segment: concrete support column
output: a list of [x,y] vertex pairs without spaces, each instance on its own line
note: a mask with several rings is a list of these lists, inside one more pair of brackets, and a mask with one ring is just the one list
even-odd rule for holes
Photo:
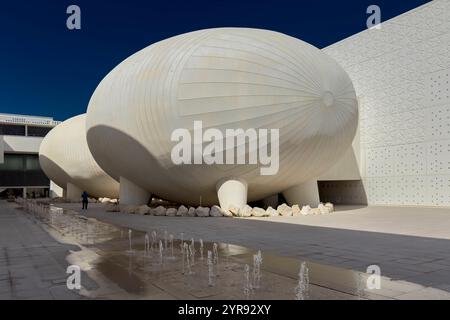
[[298,205],[301,207],[306,205],[310,205],[312,207],[317,207],[320,203],[318,187],[317,181],[313,180],[291,188],[287,190],[283,191],[283,195],[286,199],[289,205]]
[[64,189],[63,189],[52,181],[50,181],[50,188],[49,197],[52,198],[59,198],[64,197]]
[[241,208],[247,204],[247,195],[248,187],[247,183],[243,180],[238,178],[228,178],[219,182],[216,187],[220,206],[222,209],[227,210],[231,207]]
[[146,190],[138,186],[124,177],[120,177],[120,188],[119,192],[120,204],[131,205],[144,205],[148,203],[152,195]]
[[80,188],[68,182],[66,190],[67,192],[66,198],[68,201],[75,202],[81,201],[81,197],[83,192]]
[[25,199],[27,198],[27,189],[25,186],[23,189],[23,194],[22,198]]

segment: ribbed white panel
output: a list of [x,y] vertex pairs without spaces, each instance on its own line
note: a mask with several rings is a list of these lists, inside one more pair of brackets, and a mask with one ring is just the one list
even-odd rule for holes
[[83,190],[87,191],[91,196],[117,198],[119,191],[119,184],[102,170],[95,161],[90,152],[87,144],[85,132],[85,123],[86,115],[84,114],[68,119],[51,130],[44,139],[41,144],[39,154],[40,164],[43,170],[49,178],[61,187],[65,189],[68,183],[72,184]]
[[[221,28],[197,31],[171,38],[154,44],[138,52],[121,63],[103,79],[90,100],[87,115],[87,140],[93,155],[99,164],[107,173],[116,178],[123,176],[154,194],[176,201],[192,203],[212,203],[216,202],[215,185],[221,179],[232,176],[243,178],[248,182],[249,200],[255,200],[315,178],[333,165],[351,144],[357,127],[358,113],[355,93],[349,77],[333,60],[316,48],[295,38],[267,30],[236,28]],[[224,129],[280,129],[280,172],[274,176],[261,176],[258,165],[192,165],[174,166],[169,155],[175,143],[170,142],[171,133],[178,128],[192,129],[195,120],[202,120],[204,127]],[[327,106],[323,100],[332,97]]]

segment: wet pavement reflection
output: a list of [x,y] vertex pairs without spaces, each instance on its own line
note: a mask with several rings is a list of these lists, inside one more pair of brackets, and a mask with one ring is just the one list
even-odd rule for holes
[[264,299],[302,300],[309,299],[392,299],[396,292],[402,293],[401,286],[386,278],[382,278],[383,291],[367,289],[365,284],[369,275],[357,272],[276,255],[269,252],[257,252],[246,247],[223,243],[214,243],[190,238],[184,234],[171,234],[170,230],[150,230],[144,232],[116,226],[83,216],[74,211],[67,210],[43,204],[25,204],[24,209],[49,228],[59,240],[80,245],[80,251],[69,254],[68,261],[72,264],[79,265],[84,272],[98,284],[99,288],[94,290],[84,289],[80,292],[90,298],[111,299]]

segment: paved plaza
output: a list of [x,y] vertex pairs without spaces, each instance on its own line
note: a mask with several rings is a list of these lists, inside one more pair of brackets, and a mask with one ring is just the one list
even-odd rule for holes
[[[184,232],[184,239],[201,238],[205,241],[235,244],[275,255],[306,260],[318,264],[365,272],[368,265],[379,264],[383,276],[400,281],[404,289],[409,286],[405,281],[421,285],[423,289],[414,288],[403,295],[395,295],[399,299],[418,298],[448,298],[447,294],[427,288],[430,287],[450,292],[450,239],[450,210],[444,209],[367,207],[340,207],[335,214],[318,216],[262,218],[214,218],[150,216],[105,212],[102,204],[91,204],[87,212],[87,216],[121,227],[147,232],[165,230],[177,236]],[[79,252],[84,255],[79,246],[61,243],[54,239],[33,216],[17,209],[17,205],[0,202],[0,299],[79,299],[83,297],[66,288],[68,257],[71,252]],[[96,283],[85,275],[82,279],[82,286],[91,291],[103,286],[104,298],[112,298],[111,291],[118,297],[124,297],[123,290],[109,284]],[[153,293],[152,298],[178,298],[166,292],[166,287],[161,286]],[[80,212],[78,204],[57,204],[61,207]]]
[[[380,265],[382,275],[397,280],[404,280],[422,285],[450,291],[450,209],[393,207],[346,207],[338,208],[332,215],[297,217],[255,218],[216,218],[143,216],[139,215],[105,212],[102,205],[93,203],[87,211],[87,215],[112,224],[137,230],[146,231],[167,229],[170,233],[177,234],[184,233],[187,240],[191,237],[202,238],[207,241],[226,242],[289,257],[303,258],[313,262],[365,272],[368,265]],[[79,210],[79,204],[63,204],[64,208]]]
[[[0,300],[13,299],[81,299],[80,295],[67,289],[66,282],[67,278],[66,269],[68,265],[66,258],[70,250],[79,250],[78,247],[59,243],[37,224],[24,212],[14,209],[15,205],[0,201]],[[95,284],[86,277],[82,278],[89,283],[82,284],[89,287],[95,287]]]

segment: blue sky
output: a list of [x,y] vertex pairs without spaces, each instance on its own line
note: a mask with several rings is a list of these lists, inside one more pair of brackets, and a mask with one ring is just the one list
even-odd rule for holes
[[[126,1],[110,0],[75,0],[69,1],[57,0],[29,0],[25,1],[3,2],[0,7],[0,113],[12,113],[51,116],[58,120],[63,120],[86,111],[90,97],[101,79],[115,66],[131,54],[153,43],[171,36],[199,29],[215,27],[251,27],[275,30],[303,40],[321,48],[325,47],[365,29],[367,17],[366,8],[373,3],[381,7],[383,21],[430,1],[422,0],[395,1],[391,0],[305,0],[287,1],[243,0],[205,1],[188,0],[180,1],[130,0]],[[71,3],[81,7],[82,30],[71,31],[66,28],[66,9]]]

